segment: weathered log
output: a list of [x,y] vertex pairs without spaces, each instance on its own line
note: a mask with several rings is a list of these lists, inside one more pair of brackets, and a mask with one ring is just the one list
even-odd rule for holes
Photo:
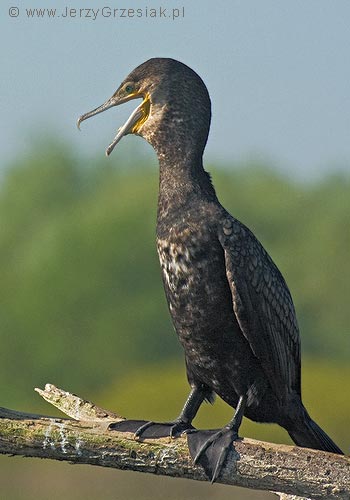
[[[21,413],[16,411],[0,408],[0,453],[4,454],[65,460],[72,463],[89,464],[199,480],[207,480],[203,470],[200,466],[194,466],[188,451],[186,436],[175,439],[166,438],[135,441],[133,434],[108,430],[109,423],[124,420],[115,413],[103,409],[72,394],[47,384],[44,390],[36,389],[39,394],[71,418],[59,418]],[[225,484],[277,492],[283,500],[291,500],[296,495],[313,499],[350,499],[350,458],[324,452],[291,446],[267,443],[245,438],[235,443],[226,465],[218,481]]]

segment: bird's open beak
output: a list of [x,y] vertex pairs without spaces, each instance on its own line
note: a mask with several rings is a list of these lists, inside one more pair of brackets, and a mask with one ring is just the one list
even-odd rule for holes
[[137,133],[142,124],[147,120],[150,110],[150,100],[148,95],[144,96],[141,94],[133,94],[133,95],[119,99],[114,95],[103,104],[102,105],[87,113],[82,115],[77,122],[79,130],[81,122],[112,107],[117,106],[132,99],[140,98],[144,97],[142,103],[133,111],[124,125],[119,128],[116,135],[111,143],[106,150],[106,154],[108,157],[123,136],[132,133]]

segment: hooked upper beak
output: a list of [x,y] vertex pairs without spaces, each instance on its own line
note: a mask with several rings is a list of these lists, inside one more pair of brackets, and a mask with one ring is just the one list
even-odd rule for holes
[[[119,128],[116,135],[111,143],[106,150],[106,155],[109,156],[117,144],[121,139],[124,136],[135,131],[135,127],[136,127],[139,120],[147,118],[145,108],[145,103],[147,99],[146,97],[141,104],[134,110],[127,120],[124,125]],[[77,121],[77,127],[80,129],[81,122],[106,110],[112,107],[117,106],[132,99],[140,98],[144,96],[135,94],[125,98],[119,99],[114,95],[110,98],[104,103],[100,106],[91,111],[86,113],[79,117]]]

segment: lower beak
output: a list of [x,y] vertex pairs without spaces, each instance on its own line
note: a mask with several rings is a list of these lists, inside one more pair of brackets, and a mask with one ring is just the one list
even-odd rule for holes
[[[128,119],[123,126],[119,128],[116,135],[111,143],[106,150],[106,154],[108,157],[122,137],[130,133],[132,133],[133,129],[137,123],[144,114],[142,109],[143,101],[132,113]],[[116,106],[125,102],[130,99],[117,100],[113,95],[112,97],[105,102],[105,103],[91,111],[83,115],[78,119],[77,124],[79,130],[81,122],[106,110],[112,107]]]
[[142,108],[143,103],[141,103],[132,113],[127,120],[123,126],[119,128],[116,135],[111,143],[106,150],[106,155],[109,156],[115,147],[122,137],[132,132],[134,127],[139,120],[139,119],[143,117],[143,113]]

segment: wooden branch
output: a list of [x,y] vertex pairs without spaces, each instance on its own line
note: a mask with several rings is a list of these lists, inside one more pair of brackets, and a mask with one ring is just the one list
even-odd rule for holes
[[[36,389],[41,396],[72,418],[59,418],[28,414],[0,408],[0,453],[4,454],[65,460],[72,463],[89,464],[199,480],[207,480],[203,470],[200,466],[194,466],[190,457],[185,436],[175,439],[168,438],[136,441],[133,434],[108,430],[109,423],[124,420],[113,413],[47,383],[44,390]],[[350,499],[350,458],[298,447],[261,442],[245,438],[235,443],[226,465],[218,481],[225,484],[264,490],[279,491],[283,500],[290,500],[298,495],[314,499]]]

